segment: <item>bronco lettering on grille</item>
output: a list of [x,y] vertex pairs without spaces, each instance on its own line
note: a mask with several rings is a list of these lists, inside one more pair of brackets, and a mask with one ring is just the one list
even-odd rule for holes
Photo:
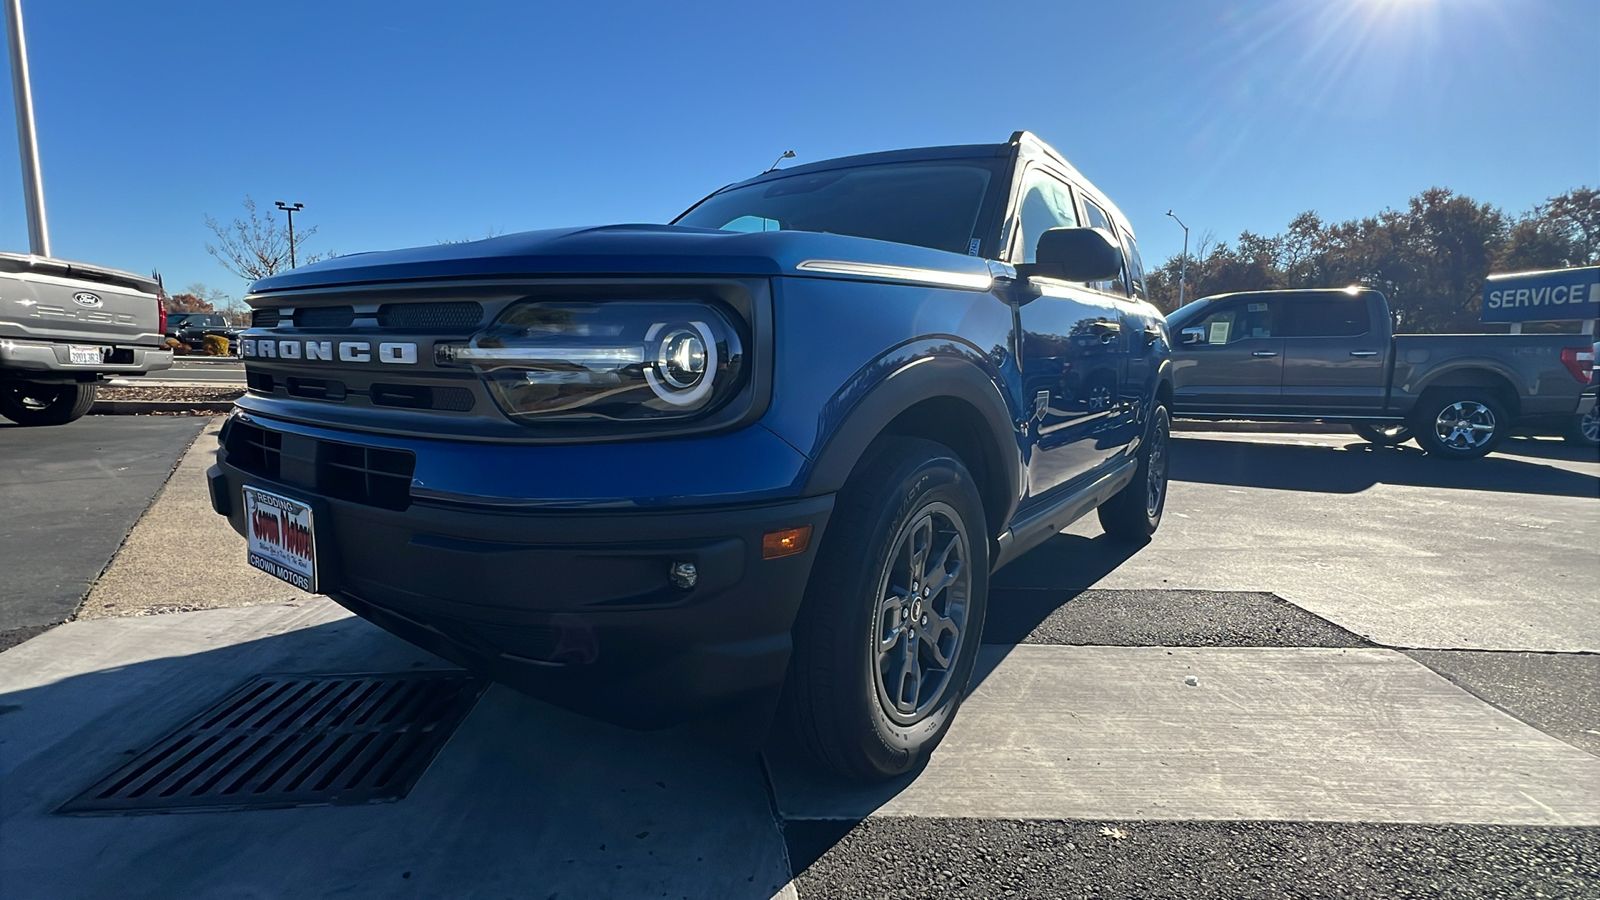
[[277,340],[245,338],[241,342],[240,351],[241,357],[261,359],[284,359],[314,361],[335,361],[350,363],[367,363],[375,361],[388,364],[416,364],[418,360],[417,344],[413,342],[382,342],[375,353],[371,341],[323,341]]

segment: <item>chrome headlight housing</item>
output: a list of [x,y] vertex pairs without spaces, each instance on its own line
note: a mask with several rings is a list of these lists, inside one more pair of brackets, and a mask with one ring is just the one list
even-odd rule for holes
[[692,419],[715,410],[738,391],[746,375],[745,350],[737,316],[708,301],[524,301],[508,307],[490,327],[464,344],[436,344],[437,362],[442,365],[469,365],[478,372],[501,409],[514,420],[526,422],[627,422]]

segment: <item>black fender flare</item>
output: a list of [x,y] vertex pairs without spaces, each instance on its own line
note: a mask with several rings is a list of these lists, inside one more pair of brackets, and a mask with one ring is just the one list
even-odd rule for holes
[[986,458],[980,463],[986,471],[977,477],[998,476],[1005,493],[1002,521],[990,523],[992,528],[1002,528],[1009,520],[1021,495],[1023,465],[1016,437],[1018,427],[998,385],[980,367],[967,359],[953,356],[925,356],[909,361],[885,376],[847,410],[828,438],[808,471],[803,490],[805,496],[839,491],[873,441],[901,414],[921,402],[945,397],[963,402],[978,412],[986,424],[986,434],[978,436],[978,444]]

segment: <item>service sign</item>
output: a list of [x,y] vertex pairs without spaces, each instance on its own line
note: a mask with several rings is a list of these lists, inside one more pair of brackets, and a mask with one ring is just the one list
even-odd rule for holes
[[1480,319],[1485,322],[1513,322],[1579,320],[1600,318],[1600,266],[1567,269],[1492,275],[1486,281]]

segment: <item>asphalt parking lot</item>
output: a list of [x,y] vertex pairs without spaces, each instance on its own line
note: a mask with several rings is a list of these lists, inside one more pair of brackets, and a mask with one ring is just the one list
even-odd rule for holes
[[[1152,543],[1135,549],[1107,542],[1090,516],[997,576],[975,689],[949,737],[923,773],[877,790],[844,789],[822,782],[775,744],[760,756],[711,746],[693,729],[642,735],[595,724],[491,687],[407,798],[393,804],[134,816],[62,816],[57,807],[256,674],[425,671],[443,664],[317,598],[285,593],[243,566],[237,540],[201,504],[206,438],[185,454],[177,426],[117,416],[49,430],[0,429],[0,451],[25,461],[0,491],[30,497],[69,453],[128,434],[167,438],[110,487],[76,486],[90,502],[77,514],[104,548],[109,522],[126,522],[110,567],[91,556],[5,590],[0,616],[73,597],[79,618],[0,654],[0,892],[9,897],[140,896],[1239,897],[1592,897],[1600,894],[1600,574],[1600,460],[1553,441],[1522,439],[1479,463],[1442,463],[1411,449],[1372,451],[1347,435],[1184,434],[1176,443],[1168,518]],[[2,540],[7,572],[36,566],[37,553]]]

